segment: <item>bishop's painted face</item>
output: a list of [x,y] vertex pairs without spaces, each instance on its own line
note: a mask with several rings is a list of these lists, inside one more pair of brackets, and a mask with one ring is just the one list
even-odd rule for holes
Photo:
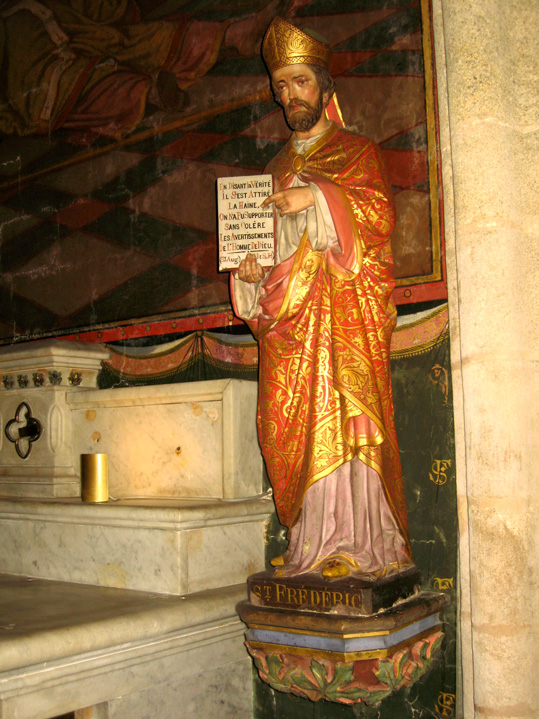
[[308,65],[298,64],[279,69],[273,73],[272,80],[274,91],[283,106],[288,124],[294,130],[301,132],[306,132],[312,129],[320,119],[325,107],[325,98],[321,93],[316,75]]

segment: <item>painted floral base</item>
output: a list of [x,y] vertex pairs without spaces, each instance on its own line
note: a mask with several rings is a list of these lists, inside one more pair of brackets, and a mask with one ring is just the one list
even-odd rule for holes
[[277,691],[296,694],[314,701],[325,700],[351,705],[356,703],[370,705],[376,704],[403,687],[409,687],[431,668],[435,653],[439,651],[443,637],[443,631],[435,631],[405,648],[396,650],[393,654],[382,659],[364,659],[346,662],[334,661],[320,657],[301,656],[285,652],[281,653],[269,652],[251,646],[250,642],[246,642],[247,649],[253,658],[261,679]]

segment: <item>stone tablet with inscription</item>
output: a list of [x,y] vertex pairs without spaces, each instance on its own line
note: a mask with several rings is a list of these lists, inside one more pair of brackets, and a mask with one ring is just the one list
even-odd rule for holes
[[219,255],[219,271],[228,271],[236,269],[247,253],[253,253],[262,267],[271,267],[274,263],[274,232],[273,205],[262,209],[261,204],[265,198],[272,194],[273,182],[271,174],[261,175],[217,178],[218,235]]

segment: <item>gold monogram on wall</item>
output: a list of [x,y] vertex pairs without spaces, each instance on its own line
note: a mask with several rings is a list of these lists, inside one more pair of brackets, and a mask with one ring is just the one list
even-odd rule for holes
[[453,717],[456,698],[455,694],[440,692],[437,703],[435,705],[435,711],[442,717]]
[[431,472],[429,472],[429,476],[430,480],[435,484],[440,485],[444,485],[448,479],[446,470],[451,466],[452,461],[449,459],[434,459],[432,465]]
[[434,587],[441,590],[448,589],[452,589],[454,585],[454,581],[453,577],[446,578],[434,577]]

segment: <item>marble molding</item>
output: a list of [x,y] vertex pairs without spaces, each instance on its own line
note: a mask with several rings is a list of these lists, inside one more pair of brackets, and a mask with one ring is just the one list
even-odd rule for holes
[[[116,698],[93,708],[93,719],[157,719],[187,719],[213,717],[236,719],[253,719],[253,710],[251,706],[252,686],[251,660],[247,656],[242,659],[224,664],[218,667],[194,676],[183,676],[180,681],[174,680]],[[83,712],[75,712],[75,719],[86,719]]]
[[72,460],[74,467],[82,453],[100,452],[109,454],[109,486],[111,496],[116,498],[148,496],[233,499],[257,495],[262,491],[263,467],[256,434],[257,383],[240,380],[225,379],[199,382],[71,393],[67,400],[72,413],[73,436],[72,447]]
[[[149,719],[157,716],[161,719],[216,715],[228,719],[248,719],[252,714],[251,667],[242,642],[243,628],[234,611],[234,605],[245,596],[245,586],[235,586],[184,597],[173,597],[8,576],[0,576],[0,716],[21,719],[44,719],[75,710],[77,717],[91,716],[95,719]],[[208,706],[208,714],[200,710]]]
[[156,500],[152,503],[138,501],[101,504],[83,504],[76,500],[53,500],[38,502],[0,499],[0,572],[101,586],[123,588],[171,594],[185,594],[243,582],[251,572],[264,566],[264,541],[266,521],[273,510],[272,499],[268,496],[244,501],[177,501]]
[[[102,360],[108,358],[110,353],[104,347],[81,343],[52,340],[8,347],[0,349],[0,495],[17,497],[74,497],[80,494],[79,468],[73,463],[71,445],[72,435],[71,412],[65,398],[69,392],[75,393],[85,388],[95,387]],[[42,425],[43,431],[39,440],[33,443],[28,457],[22,460],[16,451],[15,445],[6,438],[4,428],[15,416],[22,402],[26,402],[31,409],[31,413]]]
[[81,342],[58,340],[46,340],[2,347],[0,351],[0,393],[8,392],[15,387],[44,388],[48,386],[79,387],[96,387],[97,376],[101,368],[101,361],[110,358],[110,351],[102,346]]

